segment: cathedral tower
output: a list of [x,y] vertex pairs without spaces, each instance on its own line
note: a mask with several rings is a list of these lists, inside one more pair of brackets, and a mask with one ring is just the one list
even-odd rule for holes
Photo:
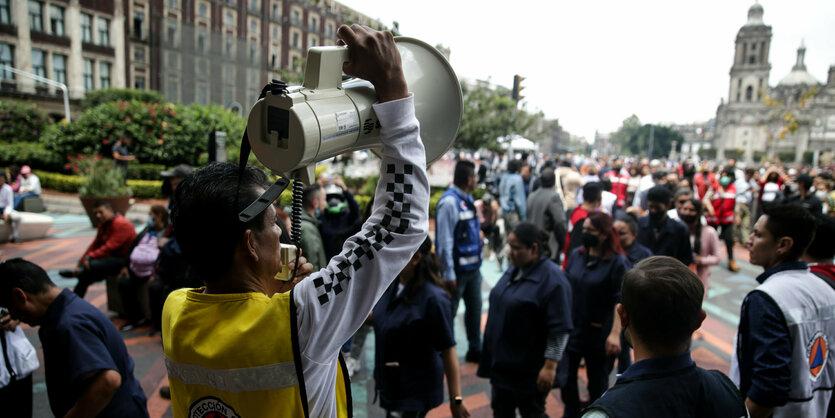
[[768,83],[771,66],[769,62],[769,52],[772,33],[771,26],[764,25],[763,18],[764,9],[760,4],[756,3],[749,8],[747,23],[739,31],[736,38],[734,61],[730,71],[730,81],[728,102],[732,107],[736,104],[761,103],[763,95],[767,94],[769,88]]

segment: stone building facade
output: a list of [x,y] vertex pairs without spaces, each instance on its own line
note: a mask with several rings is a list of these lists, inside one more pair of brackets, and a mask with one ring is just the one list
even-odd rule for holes
[[[343,23],[358,23],[381,29],[385,27],[380,22],[331,0],[0,0],[0,63],[68,85],[74,109],[86,91],[109,87],[129,87],[158,90],[170,101],[185,103],[216,103],[226,107],[236,107],[245,114],[257,98],[262,87],[271,79],[281,79],[289,73],[301,71],[308,47],[336,44],[336,28]],[[10,72],[0,71],[0,97],[34,101],[56,116],[63,112],[60,92]]]
[[734,62],[731,68],[728,99],[721,102],[716,113],[716,135],[714,139],[718,159],[739,158],[749,163],[777,156],[795,163],[809,163],[822,152],[830,152],[835,144],[835,66],[830,67],[828,80],[824,85],[808,73],[804,63],[806,48],[802,44],[798,49],[796,63],[789,74],[781,79],[777,86],[771,87],[768,82],[771,69],[769,54],[772,34],[771,27],[763,22],[764,9],[760,4],[749,7],[747,23],[739,30],[735,44]]

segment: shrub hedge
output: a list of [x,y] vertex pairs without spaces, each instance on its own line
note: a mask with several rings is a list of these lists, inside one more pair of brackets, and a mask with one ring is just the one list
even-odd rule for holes
[[153,90],[125,89],[124,88],[110,88],[95,90],[87,93],[81,103],[83,109],[93,108],[104,103],[124,101],[136,101],[152,103],[164,102],[164,97],[160,92]]
[[8,142],[36,142],[40,134],[44,128],[50,121],[45,112],[41,111],[35,104],[5,100],[0,103],[0,140],[5,143]]
[[[83,182],[82,177],[78,176],[35,170],[35,174],[39,177],[41,184],[44,189],[52,190],[69,193],[78,193],[79,188]],[[161,188],[162,184],[162,180],[128,180],[127,184],[132,191],[133,197],[142,198],[162,198]]]
[[33,168],[52,171],[62,171],[66,160],[59,155],[47,149],[41,143],[22,142],[0,143],[0,165],[16,165],[20,166],[25,165],[29,165]]

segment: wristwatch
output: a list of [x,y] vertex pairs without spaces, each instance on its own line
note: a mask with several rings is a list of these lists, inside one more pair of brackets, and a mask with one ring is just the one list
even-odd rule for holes
[[462,405],[463,401],[463,399],[461,396],[457,396],[455,397],[454,398],[454,403],[457,407],[458,406]]

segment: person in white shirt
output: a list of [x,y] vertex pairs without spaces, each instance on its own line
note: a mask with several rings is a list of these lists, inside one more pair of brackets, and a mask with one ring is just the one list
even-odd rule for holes
[[10,224],[12,232],[8,242],[16,242],[19,238],[19,232],[20,216],[14,209],[14,193],[11,187],[6,182],[6,176],[4,171],[0,175],[0,218],[5,223]]
[[21,183],[18,192],[14,197],[14,209],[19,211],[24,198],[32,196],[40,196],[42,192],[39,179],[32,171],[29,165],[24,165],[21,169]]

